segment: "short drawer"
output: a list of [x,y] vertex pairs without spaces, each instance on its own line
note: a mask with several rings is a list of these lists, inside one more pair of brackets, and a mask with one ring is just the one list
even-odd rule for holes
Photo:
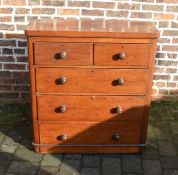
[[143,113],[145,104],[145,97],[143,96],[86,96],[75,96],[43,95],[37,96],[38,112],[38,121],[47,121],[70,122],[105,122],[134,121],[141,122],[143,117]]
[[46,93],[96,93],[119,94],[145,94],[147,85],[147,79],[149,78],[148,74],[149,72],[145,69],[95,69],[73,68],[36,68],[36,82],[37,92]]
[[57,65],[61,66],[64,65],[88,65],[92,64],[92,48],[90,43],[67,43],[49,42],[35,42],[34,45],[34,52],[35,64],[50,65],[56,66]]
[[139,66],[148,67],[150,54],[151,48],[150,44],[121,44],[101,43],[97,43],[95,44],[94,45],[94,64],[98,66]]
[[86,123],[82,123],[76,122],[78,123],[41,123],[39,124],[40,134],[40,143],[43,144],[49,144],[70,145],[105,145],[112,144],[110,145],[129,144],[139,144],[140,138],[140,130],[141,128],[139,124],[135,123]]

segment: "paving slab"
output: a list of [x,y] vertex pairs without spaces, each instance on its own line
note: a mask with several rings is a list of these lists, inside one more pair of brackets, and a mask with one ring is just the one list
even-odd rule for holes
[[44,154],[43,160],[41,161],[41,165],[44,166],[49,166],[58,167],[61,163],[62,158],[62,154]]
[[144,175],[162,175],[162,170],[160,161],[156,160],[143,160],[143,171]]

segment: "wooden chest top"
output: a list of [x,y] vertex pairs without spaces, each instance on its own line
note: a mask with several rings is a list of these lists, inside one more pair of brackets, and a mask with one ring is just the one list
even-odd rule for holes
[[49,19],[45,20],[44,19],[40,20],[37,20],[33,22],[27,27],[25,32],[27,36],[44,36],[73,37],[99,37],[99,38],[103,37],[110,38],[110,37],[117,38],[130,38],[128,39],[135,38],[158,38],[159,36],[159,31],[155,28],[155,24],[151,22],[130,21],[118,20],[106,20],[102,19],[94,20],[90,20],[82,19],[78,20],[70,19],[66,20],[62,19],[53,19],[49,20]]

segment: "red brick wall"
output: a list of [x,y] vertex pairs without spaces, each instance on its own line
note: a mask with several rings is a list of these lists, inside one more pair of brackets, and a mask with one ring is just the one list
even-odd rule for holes
[[161,36],[158,42],[155,71],[154,75],[153,92],[154,97],[162,96],[167,97],[175,96],[178,92],[178,16],[178,0],[99,0],[44,0],[0,0],[0,98],[20,99],[24,99],[28,98],[29,90],[28,70],[27,53],[26,40],[23,34],[23,30],[30,20],[41,18],[55,18],[59,17],[70,18],[107,18],[148,21],[153,21],[159,29],[161,33]]

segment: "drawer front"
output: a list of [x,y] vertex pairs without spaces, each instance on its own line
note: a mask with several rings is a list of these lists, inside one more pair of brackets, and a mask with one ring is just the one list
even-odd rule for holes
[[138,144],[140,140],[140,125],[136,123],[133,124],[129,123],[64,123],[60,124],[56,123],[41,123],[39,124],[40,132],[40,143],[43,144],[57,144],[66,145],[70,144],[75,145],[92,145],[97,144],[101,145],[106,144],[115,144],[113,145],[120,144]]
[[94,45],[94,64],[100,66],[142,66],[147,67],[149,63],[150,51],[151,48],[149,44],[112,44],[102,43],[98,43]]
[[36,42],[35,41],[34,46],[35,64],[52,65],[56,66],[57,65],[88,65],[92,64],[92,48],[90,43],[69,43],[41,42]]
[[37,91],[43,93],[96,93],[119,94],[145,94],[146,90],[146,86],[148,77],[148,71],[144,69],[96,69],[64,68],[36,68],[36,75]]
[[72,121],[77,122],[105,122],[132,121],[136,121],[140,122],[142,120],[144,107],[145,103],[145,98],[142,96],[63,96],[45,95],[41,95],[37,97],[38,105],[38,121],[49,121],[68,122]]

